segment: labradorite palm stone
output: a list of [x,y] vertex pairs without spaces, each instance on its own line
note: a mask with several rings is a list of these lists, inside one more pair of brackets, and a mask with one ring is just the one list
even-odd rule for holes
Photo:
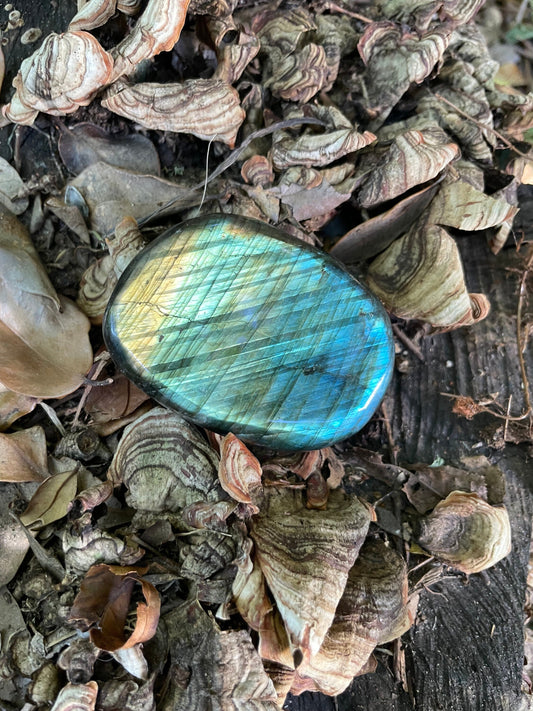
[[111,298],[104,321],[104,339],[114,359],[126,375],[154,399],[178,411],[193,422],[220,433],[232,432],[243,440],[278,450],[305,450],[325,447],[358,431],[369,420],[385,392],[392,371],[393,347],[389,318],[378,300],[358,283],[336,260],[264,223],[236,216],[212,215],[189,220],[165,232],[136,257],[123,274]]

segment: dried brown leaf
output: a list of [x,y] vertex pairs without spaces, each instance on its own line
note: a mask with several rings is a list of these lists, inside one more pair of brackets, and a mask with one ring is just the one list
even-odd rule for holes
[[89,321],[67,298],[57,296],[25,229],[13,215],[0,211],[0,382],[6,387],[16,392],[35,397],[61,397],[78,388],[92,363],[92,351],[88,337]]
[[245,538],[241,552],[235,562],[237,566],[237,572],[232,585],[232,592],[236,607],[243,618],[252,629],[261,630],[263,626],[265,617],[273,608],[267,593],[265,579],[260,566],[255,557],[252,559],[253,543],[251,539]]
[[0,433],[0,481],[22,482],[27,481],[42,481],[48,477],[47,463],[46,440],[44,430],[39,425],[7,435]]
[[4,158],[0,158],[0,202],[12,213],[18,215],[23,213],[27,208],[29,203],[28,199],[24,194],[24,184],[18,173]]
[[139,134],[117,135],[111,135],[98,125],[89,123],[80,123],[67,128],[62,127],[58,144],[58,149],[62,160],[70,172],[76,175],[90,165],[100,161],[127,170],[144,174],[159,175],[160,171],[159,157],[153,143],[146,137]]
[[285,171],[276,187],[269,189],[269,193],[279,198],[283,204],[290,206],[294,219],[300,221],[307,220],[327,214],[349,199],[355,186],[357,178],[350,175],[353,171],[353,166],[346,164],[336,167],[332,172],[327,170],[321,171],[311,168],[293,166]]
[[46,207],[49,209],[77,235],[84,244],[91,245],[91,239],[80,205],[66,204],[64,200],[58,196],[52,195],[45,202]]
[[215,79],[191,79],[183,82],[170,84],[142,83],[129,86],[124,84],[114,85],[102,101],[102,105],[114,112],[132,120],[147,128],[192,134],[204,140],[219,140],[234,148],[237,133],[245,117],[237,91],[226,82]]
[[[159,210],[159,215],[170,214],[191,207],[200,202],[201,196],[198,192],[184,186],[152,176],[134,173],[101,163],[95,163],[84,170],[71,183],[83,196],[90,210],[90,222],[92,229],[104,235],[110,235],[127,214],[138,220]],[[161,209],[161,205],[172,204],[166,209]]]
[[32,497],[27,507],[20,517],[20,521],[31,530],[36,531],[66,515],[75,496],[77,487],[77,468],[72,471],[53,475],[46,479],[39,487]]
[[38,403],[40,399],[29,396],[22,395],[14,392],[0,385],[0,432],[9,428],[16,420],[32,411]]
[[92,388],[88,396],[84,406],[87,413],[91,415],[93,421],[99,424],[106,423],[130,415],[144,402],[150,397],[139,389],[120,372],[109,386]]
[[[129,649],[152,638],[155,633],[159,619],[160,607],[160,597],[155,587],[142,578],[147,569],[143,568],[97,565],[90,568],[81,584],[79,592],[71,609],[70,620],[83,627],[91,627],[91,641],[99,648],[108,651],[115,651],[121,649]],[[131,594],[136,583],[140,583],[145,603],[138,603],[136,612],[137,616],[134,630],[127,639],[124,635],[124,628],[129,609]]]
[[395,239],[408,230],[415,220],[423,213],[430,203],[438,188],[438,185],[431,185],[416,193],[401,200],[387,211],[358,225],[350,230],[333,245],[328,252],[345,263],[350,263],[370,258],[375,256],[387,248]]

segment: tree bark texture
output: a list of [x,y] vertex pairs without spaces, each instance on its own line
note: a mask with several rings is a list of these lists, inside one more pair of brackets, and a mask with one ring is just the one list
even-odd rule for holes
[[[289,700],[285,707],[293,711],[477,711],[520,711],[529,707],[520,692],[524,650],[523,613],[533,505],[530,443],[504,445],[502,441],[504,421],[484,413],[468,420],[452,413],[453,400],[442,393],[465,395],[482,402],[493,396],[505,408],[512,394],[512,414],[518,414],[525,408],[516,337],[516,317],[523,260],[512,247],[492,256],[482,236],[458,237],[464,261],[468,288],[474,292],[486,292],[493,307],[487,319],[473,327],[425,337],[421,343],[424,363],[408,352],[409,368],[405,374],[396,371],[385,402],[399,463],[432,462],[439,456],[449,465],[461,466],[461,458],[483,453],[506,474],[506,501],[512,524],[513,549],[508,557],[486,572],[468,577],[448,569],[442,579],[421,592],[416,624],[402,639],[405,655],[407,690],[381,662],[376,673],[356,678],[348,690],[336,699],[327,699],[308,693]],[[528,374],[533,372],[532,350],[526,348],[524,355]],[[525,299],[525,319],[532,312]]]

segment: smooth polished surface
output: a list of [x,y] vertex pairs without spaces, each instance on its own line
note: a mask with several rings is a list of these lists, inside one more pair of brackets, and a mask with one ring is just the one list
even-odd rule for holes
[[389,318],[380,303],[331,257],[262,222],[231,215],[212,215],[189,220],[161,235],[134,259],[122,276],[109,303],[104,322],[104,339],[114,359],[127,376],[155,399],[179,411],[194,422],[220,433],[232,432],[241,439],[282,451],[317,449],[348,437],[367,423],[383,396],[392,372],[393,346]]

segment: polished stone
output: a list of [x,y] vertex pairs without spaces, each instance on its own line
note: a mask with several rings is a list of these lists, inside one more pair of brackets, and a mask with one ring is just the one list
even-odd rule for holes
[[334,259],[262,222],[229,215],[210,215],[185,222],[161,235],[133,260],[119,281],[105,315],[104,338],[113,358],[126,375],[156,400],[175,409],[194,422],[222,434],[230,431],[245,441],[284,451],[322,448],[347,437],[365,425],[381,401],[390,378],[393,360],[393,345],[389,318],[378,300],[364,288]]

